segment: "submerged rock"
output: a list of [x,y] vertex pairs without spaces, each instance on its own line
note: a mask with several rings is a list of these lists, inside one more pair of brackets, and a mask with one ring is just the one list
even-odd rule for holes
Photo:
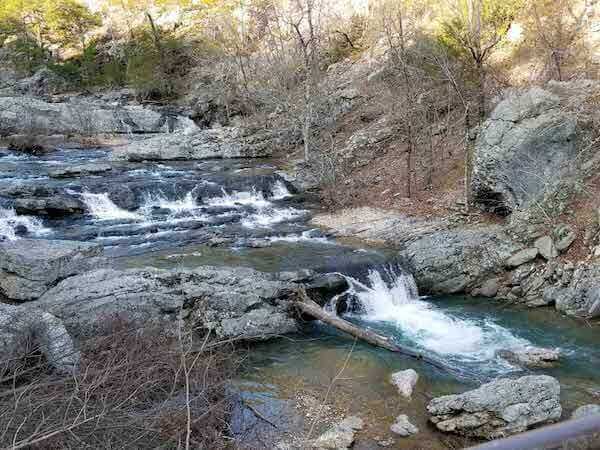
[[298,331],[296,322],[287,311],[286,296],[292,287],[288,284],[276,281],[273,275],[245,268],[199,267],[189,271],[172,271],[148,268],[119,271],[110,269],[93,271],[65,280],[49,291],[37,302],[36,306],[63,319],[65,325],[75,337],[103,334],[111,319],[118,319],[139,326],[161,324],[168,330],[174,331],[177,319],[184,319],[187,324],[196,329],[212,330],[219,338],[266,339],[273,336]]
[[113,153],[113,158],[131,161],[176,160],[184,160],[222,158],[257,158],[271,156],[274,142],[272,133],[264,131],[253,131],[235,127],[224,127],[188,132],[179,132],[157,136],[153,138],[131,143],[125,146],[114,148]]
[[588,404],[578,408],[573,412],[571,417],[575,419],[595,415],[600,415],[600,404]]
[[396,419],[395,423],[389,428],[394,433],[399,435],[405,437],[418,433],[419,429],[410,422],[407,415],[399,415]]
[[102,247],[97,244],[67,241],[38,240],[20,239],[15,241],[0,242],[0,294],[10,300],[19,302],[36,300],[52,287],[62,280],[105,265],[106,261],[102,256]]
[[499,356],[509,361],[519,365],[532,368],[545,367],[550,367],[554,365],[559,361],[560,356],[560,352],[558,349],[554,349],[531,347],[515,350],[502,350],[498,352]]
[[95,163],[90,163],[86,164],[76,165],[66,167],[56,168],[49,171],[49,176],[52,178],[67,178],[78,177],[88,175],[96,175],[104,173],[112,170],[112,168],[109,164]]
[[418,374],[415,370],[411,369],[406,370],[397,372],[391,375],[391,381],[397,388],[400,395],[406,398],[410,399],[412,395],[413,390],[417,383],[419,378]]
[[433,399],[427,407],[431,420],[439,430],[475,438],[494,439],[522,432],[533,426],[555,421],[561,418],[562,411],[560,400],[560,383],[550,376],[541,375],[539,376],[527,376],[517,379],[500,379],[483,385],[477,389],[456,395],[449,395]]
[[312,448],[341,450],[350,448],[354,442],[356,431],[363,429],[363,420],[354,416],[350,416],[334,426],[318,438],[312,443]]
[[19,369],[21,364],[27,364],[26,358],[37,350],[45,357],[48,364],[60,373],[69,373],[76,369],[79,363],[79,354],[70,336],[61,321],[53,315],[34,309],[0,303],[0,375],[13,372]]

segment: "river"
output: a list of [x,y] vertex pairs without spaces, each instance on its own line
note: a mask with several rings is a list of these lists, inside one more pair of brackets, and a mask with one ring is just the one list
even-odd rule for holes
[[[421,298],[410,276],[396,263],[393,250],[341,243],[310,225],[310,219],[320,205],[299,192],[281,176],[274,161],[223,160],[131,163],[110,160],[110,150],[60,150],[38,158],[0,150],[0,239],[63,239],[98,242],[117,267],[185,268],[200,265],[250,266],[263,271],[290,271],[308,268],[326,272],[339,272],[348,278],[351,288],[345,297],[350,305],[347,319],[393,336],[396,341],[443,360],[464,375],[459,379],[409,359],[357,343],[322,324],[307,324],[304,334],[257,345],[249,355],[245,373],[237,382],[245,398],[279,427],[275,428],[246,409],[233,416],[236,433],[243,434],[250,448],[258,448],[275,434],[280,435],[309,433],[313,420],[322,425],[349,412],[367,418],[369,433],[362,437],[365,446],[389,435],[388,428],[396,415],[406,412],[423,432],[400,442],[393,448],[446,448],[450,444],[427,424],[425,405],[434,396],[466,390],[483,380],[525,372],[497,356],[497,351],[531,346],[558,347],[563,359],[558,367],[536,371],[556,376],[561,382],[565,411],[593,400],[594,392],[600,391],[600,330],[560,316],[553,310],[510,307],[490,300],[459,297]],[[84,205],[84,214],[61,217],[17,215],[13,207],[21,195],[70,198]],[[388,380],[391,372],[414,367],[421,375],[413,403],[402,402]],[[51,177],[57,170],[83,164],[109,166],[102,174],[62,178]],[[311,411],[311,402],[319,405],[335,375],[339,375],[333,393],[328,399],[331,409]]]

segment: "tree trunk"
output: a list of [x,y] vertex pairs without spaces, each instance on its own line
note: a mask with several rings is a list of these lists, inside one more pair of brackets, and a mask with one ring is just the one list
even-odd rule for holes
[[486,113],[486,104],[485,81],[485,72],[482,61],[476,61],[478,82],[478,107],[479,120],[481,123],[485,119]]
[[471,188],[472,174],[472,162],[473,154],[470,124],[470,112],[468,106],[465,112],[465,158],[464,167],[465,173],[464,177],[465,205],[466,212],[471,211],[472,201],[472,192]]
[[159,61],[163,77],[162,78],[165,84],[168,95],[172,94],[172,84],[167,72],[168,72],[166,61],[166,57],[159,30],[156,26],[152,16],[149,12],[145,12],[150,24],[153,37],[154,44],[157,51],[159,55]]

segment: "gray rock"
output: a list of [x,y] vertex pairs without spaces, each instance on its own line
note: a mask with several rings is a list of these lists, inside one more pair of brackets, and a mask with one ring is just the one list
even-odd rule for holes
[[354,416],[350,416],[334,426],[323,434],[312,443],[312,448],[342,450],[350,448],[354,442],[355,438],[355,433],[363,428],[363,420]]
[[113,158],[131,161],[158,160],[176,160],[226,158],[257,158],[270,156],[276,143],[273,134],[264,130],[256,131],[248,130],[235,127],[222,127],[191,132],[179,132],[157,136],[153,138],[131,143],[125,146],[114,148],[113,153]]
[[45,67],[40,69],[32,76],[19,81],[15,86],[15,91],[24,95],[43,96],[56,94],[64,92],[68,89],[69,85],[67,81],[55,72]]
[[555,258],[558,256],[558,252],[554,244],[553,240],[551,236],[544,236],[537,239],[534,243],[534,247],[538,249],[540,255],[542,255],[546,260],[550,260]]
[[0,295],[17,302],[36,300],[49,289],[60,281],[92,269],[104,266],[107,262],[102,256],[102,247],[95,244],[78,242],[20,239],[15,241],[0,242]]
[[431,415],[431,420],[439,430],[466,436],[488,439],[493,439],[522,432],[533,426],[556,421],[561,417],[562,411],[560,403],[560,386],[557,380],[549,376],[542,375],[538,376],[527,376],[517,379],[500,379],[483,385],[477,389],[462,394],[445,396],[433,399],[426,408]]
[[539,252],[537,248],[528,248],[520,251],[511,256],[506,262],[506,266],[509,268],[514,268],[518,267],[535,259]]
[[549,286],[544,289],[543,294],[543,299],[549,304],[553,303],[558,311],[570,316],[587,319],[600,317],[600,265],[592,265],[588,267],[580,267],[574,271],[567,286],[559,285]]
[[32,198],[17,198],[14,202],[13,206],[16,212],[21,215],[32,215],[47,216],[53,218],[58,218],[70,215],[76,215],[83,214],[86,209],[85,204],[78,199],[64,195],[55,195],[50,197]]
[[551,367],[559,361],[560,355],[560,351],[557,349],[553,349],[533,347],[522,348],[524,349],[512,350],[502,350],[498,352],[499,356],[509,361],[525,367],[534,368],[540,368]]
[[570,226],[566,225],[562,225],[557,227],[554,231],[555,240],[555,247],[559,252],[563,252],[567,250],[573,243],[576,240],[577,236],[574,230]]
[[500,287],[499,278],[494,278],[488,280],[483,283],[481,287],[477,291],[477,295],[480,296],[490,298],[495,297],[498,293]]
[[197,128],[195,124],[189,119],[160,112],[140,106],[116,106],[100,102],[95,102],[88,100],[73,100],[69,102],[59,103],[48,103],[36,98],[24,97],[0,97],[0,134],[32,133],[44,135],[61,134],[93,135],[100,134],[161,133]]
[[191,271],[171,271],[147,268],[121,271],[106,269],[89,272],[75,277],[68,278],[46,293],[35,305],[41,309],[55,315],[63,320],[68,330],[75,336],[91,336],[104,334],[110,318],[116,318],[140,326],[158,324],[173,331],[178,319],[183,318],[189,326],[199,329],[211,330],[220,338],[266,339],[270,337],[296,331],[298,326],[288,313],[284,295],[292,288],[289,284],[278,281],[271,275],[244,268],[227,268],[199,267]]
[[409,421],[408,415],[399,415],[396,419],[395,424],[391,425],[390,430],[394,433],[399,435],[405,437],[418,433],[419,429]]
[[578,408],[573,412],[571,418],[575,419],[595,415],[600,415],[600,404],[588,404]]
[[391,375],[391,381],[396,387],[400,395],[410,400],[413,390],[417,383],[419,378],[418,374],[415,370],[411,369],[406,370],[397,372]]
[[111,166],[107,164],[97,163],[91,163],[85,164],[56,168],[49,171],[49,176],[52,178],[65,178],[78,177],[88,175],[96,175],[104,173],[112,170]]
[[0,375],[13,372],[19,369],[20,363],[26,363],[25,358],[38,349],[45,357],[49,365],[61,373],[70,373],[78,367],[80,356],[72,340],[61,321],[52,315],[36,309],[10,305],[0,303]]
[[483,124],[475,146],[472,186],[475,200],[486,207],[502,213],[510,212],[518,208],[526,209],[533,205],[558,186],[561,179],[570,172],[570,165],[576,158],[580,136],[576,114],[570,112],[565,108],[561,108],[561,98],[549,91],[536,87],[523,92],[515,93],[499,103],[488,119]]

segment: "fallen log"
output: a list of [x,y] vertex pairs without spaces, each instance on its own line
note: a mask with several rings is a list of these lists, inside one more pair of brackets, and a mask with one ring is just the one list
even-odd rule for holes
[[361,328],[349,322],[338,316],[329,313],[325,311],[315,302],[310,298],[304,289],[299,289],[297,293],[298,300],[295,303],[298,309],[302,312],[331,326],[372,345],[415,359],[441,370],[450,373],[459,378],[463,378],[467,375],[471,378],[476,376],[467,372],[460,372],[439,360],[429,357],[418,352],[395,343],[390,338],[366,329]]

